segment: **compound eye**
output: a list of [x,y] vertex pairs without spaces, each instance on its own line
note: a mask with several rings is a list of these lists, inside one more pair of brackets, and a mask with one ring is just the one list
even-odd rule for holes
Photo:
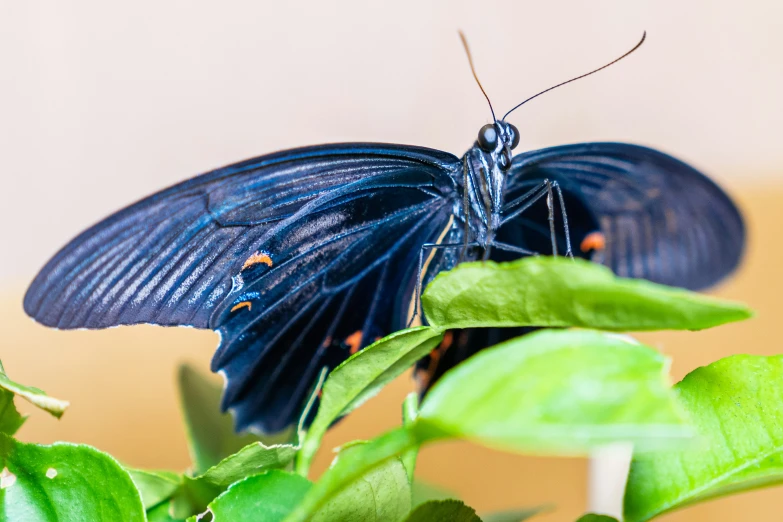
[[518,146],[520,141],[520,137],[518,129],[512,124],[508,124],[509,130],[511,134],[511,140],[510,147],[512,150]]
[[488,153],[496,149],[498,141],[498,134],[497,130],[493,124],[486,124],[480,130],[478,136],[478,143],[481,149]]

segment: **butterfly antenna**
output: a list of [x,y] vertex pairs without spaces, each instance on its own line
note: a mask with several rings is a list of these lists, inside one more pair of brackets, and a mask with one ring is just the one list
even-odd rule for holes
[[594,70],[558,84],[542,91],[526,99],[511,109],[504,115],[502,120],[505,120],[509,114],[531,100],[545,93],[572,82],[591,75],[608,67],[618,62],[631,54],[635,51],[642,45],[646,38],[646,30],[642,36],[641,40],[631,49],[621,56],[606,64]]
[[497,122],[493,108],[491,102],[478,77],[473,63],[472,57],[466,37],[462,31],[458,31],[461,40],[463,45],[469,62],[470,68],[474,78],[480,89],[487,101],[493,118],[493,122]]

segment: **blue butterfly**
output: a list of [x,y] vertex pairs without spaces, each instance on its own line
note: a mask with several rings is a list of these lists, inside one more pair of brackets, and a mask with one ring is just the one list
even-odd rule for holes
[[[36,276],[24,299],[25,312],[42,324],[63,329],[97,328],[144,323],[214,329],[222,336],[211,367],[227,379],[222,408],[233,411],[237,428],[276,433],[297,421],[319,375],[379,338],[408,325],[415,311],[419,289],[439,273],[463,261],[481,259],[506,260],[532,253],[578,255],[606,265],[618,274],[693,289],[710,286],[731,272],[740,260],[745,236],[742,218],[729,197],[704,175],[673,157],[641,146],[618,143],[574,144],[511,155],[519,143],[519,131],[504,118],[492,122],[482,127],[474,145],[460,158],[445,152],[414,146],[357,143],[308,147],[261,156],[200,175],[141,200],[84,231],[57,253]],[[459,332],[461,351],[473,352],[499,335],[508,336],[523,330]]]

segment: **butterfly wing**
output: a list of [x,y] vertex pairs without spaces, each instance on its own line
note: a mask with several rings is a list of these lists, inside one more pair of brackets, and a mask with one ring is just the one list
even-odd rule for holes
[[[449,225],[452,205],[449,201],[408,185],[401,189],[398,174],[394,186],[375,187],[376,179],[364,189],[355,185],[337,200],[319,208],[311,208],[277,229],[259,246],[274,259],[274,265],[258,264],[240,273],[232,291],[215,312],[214,323],[221,335],[221,343],[212,361],[213,370],[223,372],[227,380],[223,403],[224,407],[233,411],[238,428],[252,428],[264,432],[276,432],[296,421],[321,371],[332,369],[353,353],[382,337],[405,326],[418,269],[418,255],[422,244],[436,241]],[[412,178],[422,177],[419,171],[407,173]]]
[[63,328],[100,328],[126,324],[185,325],[218,330],[222,338],[212,368],[223,373],[228,381],[223,405],[235,411],[238,428],[255,427],[262,431],[276,431],[294,421],[320,369],[333,367],[355,351],[404,325],[421,243],[436,240],[449,222],[454,188],[450,172],[460,167],[457,159],[449,154],[416,147],[354,144],[306,148],[260,157],[207,173],[155,194],[113,215],[78,236],[51,259],[34,280],[25,297],[25,311],[42,324]]
[[448,170],[458,161],[452,155],[428,149],[391,145],[350,144],[302,148],[252,159],[204,174],[162,191],[120,211],[82,233],[55,255],[36,276],[24,299],[25,312],[39,322],[57,328],[101,328],[119,325],[146,323],[214,328],[209,320],[213,312],[231,290],[234,276],[255,252],[259,243],[282,223],[325,195],[353,183],[411,169],[429,175],[433,193],[448,189]]
[[[660,283],[692,289],[702,289],[715,284],[734,270],[740,261],[744,247],[745,233],[742,217],[731,199],[712,181],[690,166],[666,154],[641,146],[618,143],[588,143],[561,146],[520,154],[514,158],[504,198],[508,201],[546,179],[557,182],[563,190],[575,252],[607,266],[620,276],[642,278]],[[545,252],[549,241],[547,223],[540,220],[546,209],[542,201],[538,209],[505,225],[508,235],[526,238]],[[564,246],[560,233],[561,254]]]
[[[701,289],[715,284],[735,269],[741,259],[745,237],[743,221],[736,207],[725,193],[704,175],[677,159],[649,148],[621,143],[590,143],[561,146],[517,155],[513,161],[503,199],[509,203],[546,179],[557,182],[562,190],[575,254],[609,266],[617,275],[649,279],[659,283],[694,289]],[[529,332],[536,328],[507,328],[503,329],[465,329],[449,333],[437,350],[416,365],[420,390],[425,393],[444,372],[483,348]],[[546,201],[542,199],[498,230],[497,241],[548,254],[552,251]],[[493,248],[491,258],[496,261],[508,261],[520,255]],[[556,237],[557,249],[562,256],[566,249],[565,234],[559,220]],[[555,219],[560,220],[559,201],[555,200]]]

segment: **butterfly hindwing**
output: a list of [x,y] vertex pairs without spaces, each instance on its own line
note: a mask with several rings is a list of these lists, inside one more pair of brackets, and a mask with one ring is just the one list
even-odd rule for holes
[[[736,268],[742,255],[745,237],[744,226],[740,213],[727,195],[714,183],[692,167],[666,154],[641,146],[618,143],[588,143],[561,146],[520,154],[514,158],[508,180],[505,201],[509,201],[546,179],[557,182],[564,193],[575,253],[606,265],[620,276],[642,278],[660,283],[692,289],[701,289],[715,284]],[[536,242],[543,254],[552,250],[546,250],[549,238],[542,201],[532,213],[523,214],[502,228],[518,228],[510,233]],[[561,255],[564,247],[561,227],[558,232]]]
[[451,211],[450,202],[407,185],[394,185],[365,191],[353,189],[349,198],[330,203],[320,210],[314,208],[289,221],[257,246],[272,258],[272,266],[263,264],[240,273],[241,281],[215,313],[213,326],[221,333],[221,344],[213,358],[212,369],[224,373],[226,384],[223,406],[233,411],[238,429],[252,428],[264,432],[276,432],[296,421],[320,372],[325,368],[329,371],[349,356],[377,339],[405,326],[416,277],[418,255],[422,244],[436,240],[448,224]]

